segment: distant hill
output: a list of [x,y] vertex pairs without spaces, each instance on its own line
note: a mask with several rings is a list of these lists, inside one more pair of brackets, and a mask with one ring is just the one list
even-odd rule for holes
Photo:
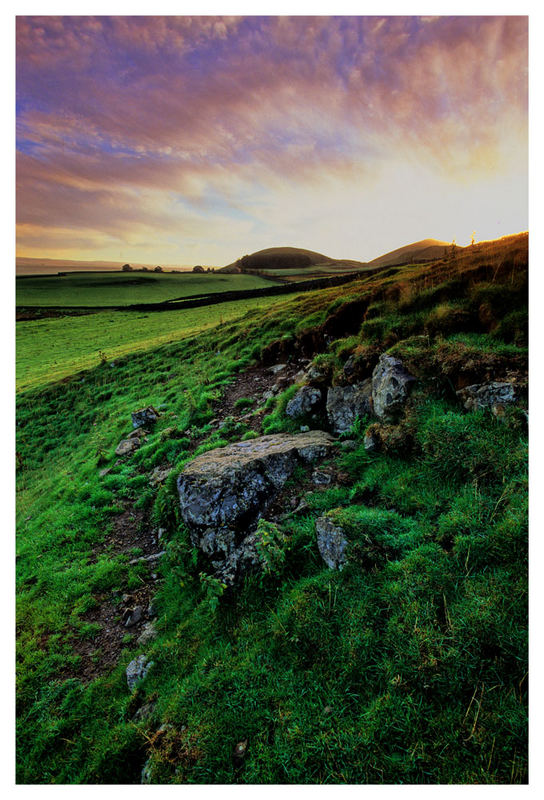
[[222,268],[218,271],[230,273],[240,272],[291,269],[303,269],[315,267],[319,265],[355,267],[364,267],[365,263],[347,259],[335,259],[314,251],[293,247],[274,247],[261,250],[249,255],[245,255],[236,261]]
[[[386,267],[391,265],[429,261],[442,257],[445,249],[450,250],[453,243],[432,239],[426,239],[401,247],[376,258],[368,263],[368,266],[374,267],[381,266]],[[456,245],[456,250],[461,250],[462,248]]]

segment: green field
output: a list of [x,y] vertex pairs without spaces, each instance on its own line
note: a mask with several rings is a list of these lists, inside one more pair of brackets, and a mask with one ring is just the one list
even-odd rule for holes
[[[142,779],[161,784],[524,784],[528,781],[527,500],[527,425],[523,401],[497,418],[486,409],[466,411],[454,393],[458,386],[527,372],[527,237],[519,237],[483,252],[430,266],[413,265],[322,291],[148,316],[118,312],[19,323],[18,338],[21,389],[17,398],[17,782],[32,784],[138,784]],[[327,417],[292,421],[284,412],[297,387],[292,384],[264,401],[261,385],[245,372],[255,366],[264,381],[268,365],[308,355],[327,386],[344,384],[348,358],[364,378],[384,351],[400,358],[417,380],[401,419],[393,425],[359,417],[322,466],[334,479],[319,486],[303,465],[294,473],[275,518],[274,558],[265,571],[247,576],[235,590],[224,592],[201,553],[194,548],[180,514],[176,477],[195,454],[253,437],[258,433],[297,432],[302,421],[326,428]],[[349,559],[343,570],[328,570],[317,549],[315,522],[326,513],[347,532]],[[161,415],[137,451],[119,459],[114,449],[132,430],[131,411],[152,403]],[[142,646],[124,620],[125,599],[154,607],[156,638]],[[147,678],[129,692],[124,669],[142,652],[153,662]],[[134,561],[159,527],[164,556],[152,566]],[[240,378],[245,394],[227,413],[222,406],[225,393]],[[364,437],[370,426],[380,434],[380,449],[368,453]],[[173,468],[161,487],[149,484],[153,469]],[[245,743],[244,758],[234,757],[238,744]]]
[[271,282],[259,276],[239,274],[157,273],[145,273],[98,272],[82,274],[74,273],[63,276],[45,276],[18,278],[16,282],[16,306],[51,306],[58,307],[81,306],[121,306],[139,303],[152,303],[201,294],[228,291],[239,291],[271,286]]
[[265,309],[278,302],[276,297],[232,301],[205,307],[168,312],[99,312],[82,316],[73,316],[18,322],[16,334],[16,385],[18,390],[38,387],[57,381],[82,370],[92,368],[104,360],[111,361],[128,353],[147,349],[193,336],[202,331],[242,315],[252,309]]

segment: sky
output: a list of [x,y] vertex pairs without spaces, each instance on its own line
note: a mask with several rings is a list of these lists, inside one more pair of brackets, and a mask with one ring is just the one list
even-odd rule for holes
[[527,17],[362,17],[250,17],[54,17],[19,16],[16,29],[17,162],[17,256],[123,261],[172,265],[226,265],[245,253],[273,246],[304,247],[335,257],[366,261],[408,243],[430,237],[467,245],[474,230],[479,241],[528,229],[528,182]]

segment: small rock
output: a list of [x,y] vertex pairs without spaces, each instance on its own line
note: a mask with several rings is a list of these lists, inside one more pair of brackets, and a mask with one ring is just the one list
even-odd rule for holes
[[153,663],[149,661],[147,657],[142,653],[130,662],[126,669],[127,687],[131,690],[142,680],[146,677]]
[[111,466],[107,468],[103,469],[99,472],[99,477],[104,477],[109,474],[112,470]]
[[123,594],[121,599],[123,603],[126,603],[130,601],[131,597],[131,595],[124,593],[126,594]]
[[151,562],[155,561],[159,559],[167,552],[163,550],[157,553],[146,556],[141,556],[133,559],[129,561],[129,565],[133,565],[143,561],[147,562]]
[[401,360],[384,353],[380,357],[379,361],[372,374],[372,398],[374,413],[382,421],[396,422],[402,412],[407,400],[413,384],[417,380],[405,370]]
[[127,618],[125,622],[125,627],[131,627],[136,624],[140,622],[143,616],[143,608],[140,606],[136,606],[134,609],[130,610]]
[[134,715],[132,719],[136,722],[144,720],[149,718],[153,713],[156,707],[156,702],[148,702],[139,708]]
[[236,744],[233,753],[233,759],[235,763],[240,764],[246,756],[247,753],[248,739],[241,741]]
[[143,645],[147,644],[153,640],[157,637],[157,632],[153,622],[149,622],[144,625],[141,633],[137,640],[137,644]]
[[300,427],[300,432],[308,432],[310,431],[310,427],[307,425],[303,425],[301,426]]
[[138,427],[138,428],[134,430],[129,434],[127,438],[140,438],[144,436],[144,435],[148,433],[148,431],[140,427]]
[[147,407],[131,413],[131,417],[133,426],[135,428],[149,424],[153,424],[160,416],[159,412],[152,406]]
[[334,524],[330,517],[324,516],[316,519],[316,529],[318,549],[324,561],[330,569],[342,569],[346,562],[346,557],[345,552],[347,545],[347,541],[343,529],[339,526]]
[[151,474],[149,478],[149,484],[152,486],[158,485],[158,484],[163,482],[169,475],[172,471],[172,468],[165,468],[155,467]]
[[343,433],[349,430],[357,419],[369,415],[372,409],[371,398],[371,383],[369,379],[361,383],[343,387],[339,386],[330,388],[327,395],[326,408],[330,425],[335,433]]
[[341,449],[346,452],[351,452],[357,449],[357,444],[356,440],[349,439],[345,440],[341,443]]
[[477,384],[466,387],[460,390],[456,393],[463,403],[465,410],[472,410],[489,408],[495,416],[500,416],[504,411],[504,406],[515,403],[517,398],[515,384],[508,382],[493,381],[482,384]]
[[312,475],[312,480],[315,485],[329,485],[332,481],[332,475],[328,472],[316,470]]
[[140,438],[132,438],[123,440],[119,443],[115,451],[115,455],[122,456],[127,455],[133,452],[140,447]]
[[269,372],[270,372],[275,375],[282,371],[286,369],[287,365],[283,363],[284,364],[277,364],[272,366],[268,368]]
[[166,533],[166,529],[164,528],[158,528],[157,535],[157,540],[160,541],[164,537]]
[[285,409],[285,414],[292,418],[306,415],[312,412],[321,400],[321,393],[320,389],[310,386],[302,386],[288,403]]
[[147,611],[147,615],[149,618],[153,618],[157,616],[157,611],[156,609],[153,601],[151,601],[148,606]]

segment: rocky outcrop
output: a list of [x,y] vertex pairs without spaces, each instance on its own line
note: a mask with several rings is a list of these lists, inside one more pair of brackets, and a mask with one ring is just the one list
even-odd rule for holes
[[466,410],[472,410],[489,408],[495,416],[499,416],[505,406],[515,403],[518,398],[517,388],[513,383],[493,381],[482,384],[477,384],[469,386],[457,391],[457,395],[462,402]]
[[178,479],[178,491],[182,518],[189,528],[192,544],[208,557],[217,575],[231,585],[238,576],[258,566],[259,562],[256,547],[255,529],[261,515],[286,482],[298,464],[311,462],[326,455],[334,443],[330,435],[321,431],[312,431],[307,433],[292,435],[285,434],[269,435],[237,443],[202,454],[186,466]]
[[331,518],[327,516],[323,516],[316,520],[316,529],[318,549],[324,561],[330,569],[342,569],[346,562],[346,548],[348,543],[343,530],[340,526],[334,524]]
[[362,418],[371,413],[372,408],[371,397],[372,389],[370,379],[350,386],[339,386],[330,388],[327,395],[326,407],[328,417],[332,430],[336,433],[342,433],[350,429],[358,417]]
[[154,423],[160,416],[158,411],[152,406],[147,407],[131,413],[131,416],[133,427],[136,428]]
[[302,386],[288,403],[285,410],[285,414],[291,418],[295,418],[308,415],[315,410],[321,401],[321,389],[310,386]]
[[372,374],[372,398],[374,414],[382,421],[394,422],[398,420],[404,408],[413,384],[416,379],[407,372],[403,365],[401,360],[384,353],[380,357],[379,361]]

